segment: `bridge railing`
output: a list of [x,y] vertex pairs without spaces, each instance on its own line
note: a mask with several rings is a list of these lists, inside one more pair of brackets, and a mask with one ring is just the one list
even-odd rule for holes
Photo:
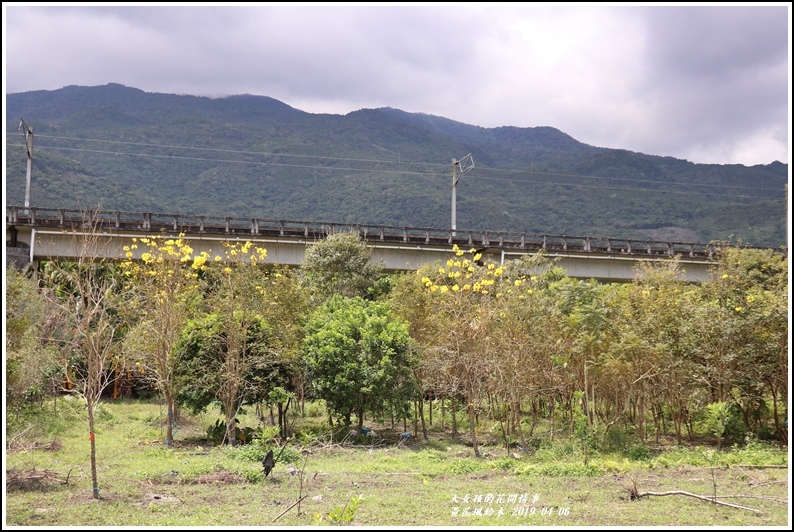
[[383,241],[394,244],[450,246],[456,244],[463,250],[492,248],[537,251],[543,250],[555,253],[594,253],[612,255],[680,256],[713,260],[716,252],[714,244],[611,238],[606,237],[545,235],[516,232],[504,232],[426,228],[368,224],[290,220],[278,219],[117,211],[88,211],[72,209],[12,206],[6,206],[7,225],[24,225],[70,229],[97,227],[104,231],[142,231],[154,233],[207,233],[237,236],[285,237],[319,241],[332,233],[354,231],[369,242]]

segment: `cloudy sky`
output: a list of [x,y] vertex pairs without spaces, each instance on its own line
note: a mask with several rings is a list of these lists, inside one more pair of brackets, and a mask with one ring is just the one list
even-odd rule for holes
[[39,7],[21,3],[3,3],[4,89],[6,93],[119,83],[146,91],[217,97],[244,93],[269,96],[307,112],[343,114],[363,108],[387,107],[435,115],[478,126],[553,126],[587,144],[681,158],[700,163],[766,164],[776,160],[788,163],[790,143],[790,8],[789,4],[708,6],[518,4],[506,3],[319,5],[291,4],[160,6],[114,4],[103,7]]

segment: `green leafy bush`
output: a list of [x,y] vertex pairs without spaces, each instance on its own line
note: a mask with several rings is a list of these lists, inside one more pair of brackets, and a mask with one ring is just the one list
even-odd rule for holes
[[326,523],[333,525],[347,525],[351,523],[362,498],[360,495],[356,497],[351,497],[345,506],[337,506],[330,510],[326,517],[318,513],[315,514],[313,519],[315,525],[322,525]]
[[639,444],[634,446],[627,450],[626,455],[630,458],[634,460],[640,461],[644,461],[650,459],[651,455],[651,451],[645,444]]

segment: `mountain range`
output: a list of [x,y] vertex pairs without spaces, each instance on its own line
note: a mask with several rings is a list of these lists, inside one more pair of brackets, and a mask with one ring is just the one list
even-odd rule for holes
[[24,138],[17,132],[21,118],[34,132],[30,205],[42,207],[91,208],[131,211],[449,228],[451,224],[451,192],[454,172],[457,228],[539,234],[673,240],[678,242],[739,241],[752,246],[786,246],[786,189],[789,165],[778,162],[758,166],[699,164],[675,158],[586,145],[553,127],[478,127],[436,116],[389,108],[363,109],[344,115],[306,113],[270,97],[246,95],[212,98],[147,92],[117,84],[92,87],[70,86],[58,90],[15,93],[6,95],[6,172],[4,179],[7,205],[24,205],[27,161]]

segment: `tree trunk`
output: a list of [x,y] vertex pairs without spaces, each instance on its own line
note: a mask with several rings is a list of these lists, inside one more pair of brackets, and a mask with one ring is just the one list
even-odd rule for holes
[[432,427],[433,421],[433,402],[432,397],[431,397],[428,402],[429,410],[429,422]]
[[774,422],[778,436],[784,444],[788,445],[788,435],[785,429],[781,424],[779,419],[777,395],[775,387],[771,387],[771,390],[773,402],[773,416]]
[[284,410],[283,403],[277,403],[278,419],[279,435],[282,439],[286,439],[286,426],[284,418]]
[[452,432],[455,437],[458,433],[457,431],[456,414],[456,399],[454,395],[451,399],[452,426]]
[[523,431],[522,425],[521,414],[521,403],[520,399],[515,402],[514,414],[516,421],[516,427],[518,432],[521,445],[526,453],[528,449]]
[[[423,403],[423,399],[420,399],[420,411],[419,409],[420,414],[423,434],[424,440],[428,442],[428,433],[425,422]],[[430,402],[430,408],[431,418],[430,422],[432,426],[432,399]]]
[[362,434],[363,425],[364,419],[364,413],[363,408],[359,408],[357,412],[358,420],[358,425],[357,436]]
[[476,431],[476,415],[474,405],[474,399],[473,384],[471,380],[471,375],[467,375],[467,409],[469,417],[469,421],[470,435],[475,455],[476,458],[481,456],[478,445]]
[[166,406],[167,410],[167,416],[166,431],[165,444],[167,446],[171,446],[173,442],[174,411],[173,402],[173,394],[168,390],[166,390],[164,395],[165,395]]
[[96,452],[94,423],[94,407],[95,405],[93,401],[87,401],[87,412],[89,431],[90,453],[90,462],[92,483],[93,499],[100,499],[97,474]]
[[235,413],[230,409],[228,409],[225,416],[226,428],[226,434],[225,436],[226,440],[230,446],[236,446],[237,442],[236,437],[236,424],[234,415]]

